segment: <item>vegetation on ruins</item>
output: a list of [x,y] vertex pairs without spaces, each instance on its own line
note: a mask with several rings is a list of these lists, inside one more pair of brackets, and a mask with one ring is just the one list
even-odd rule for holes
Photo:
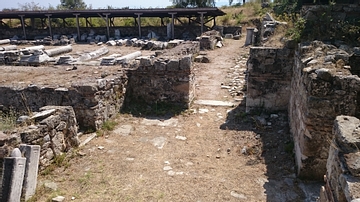
[[3,113],[5,112],[0,111],[0,131],[5,131],[10,130],[16,127],[16,123],[17,115],[15,111],[13,110],[11,110],[7,113]]

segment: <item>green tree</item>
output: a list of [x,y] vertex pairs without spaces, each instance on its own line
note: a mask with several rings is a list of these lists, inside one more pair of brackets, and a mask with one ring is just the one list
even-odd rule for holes
[[215,0],[173,0],[173,3],[175,7],[179,7],[183,8],[188,7],[215,7]]
[[83,0],[60,0],[61,4],[61,6],[63,9],[76,10],[83,10],[87,8],[87,6]]

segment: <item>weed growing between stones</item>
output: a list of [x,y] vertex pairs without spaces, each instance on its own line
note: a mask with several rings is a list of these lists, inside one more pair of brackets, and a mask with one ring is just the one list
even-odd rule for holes
[[6,131],[14,129],[16,126],[17,113],[13,110],[11,110],[7,113],[3,113],[5,112],[0,111],[0,131]]
[[101,127],[101,129],[96,131],[97,136],[100,137],[101,137],[108,134],[109,132],[114,130],[116,125],[118,124],[114,121],[112,120],[108,120],[102,123],[104,124]]

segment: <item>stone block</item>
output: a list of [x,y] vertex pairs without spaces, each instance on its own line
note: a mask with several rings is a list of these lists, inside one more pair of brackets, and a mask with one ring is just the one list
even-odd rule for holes
[[360,152],[358,152],[354,153],[344,154],[344,157],[346,165],[352,175],[356,177],[360,177]]
[[166,65],[167,72],[168,71],[178,71],[179,69],[179,60],[175,59],[171,59]]
[[180,65],[179,63],[180,70],[189,70],[191,69],[192,61],[192,55],[187,55],[180,59]]
[[166,63],[164,61],[160,61],[158,60],[154,62],[154,67],[155,71],[165,71],[166,69]]

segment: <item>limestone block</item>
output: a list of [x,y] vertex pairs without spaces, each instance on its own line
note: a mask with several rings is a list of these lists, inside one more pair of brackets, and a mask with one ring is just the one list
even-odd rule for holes
[[357,127],[360,125],[360,121],[357,118],[349,116],[337,116],[334,125],[334,133],[336,142],[342,151],[346,153],[350,153],[357,152],[360,147],[360,141],[358,137],[360,136],[360,128]]
[[162,71],[166,70],[166,63],[164,61],[160,61],[158,60],[154,62],[154,65],[155,71]]
[[180,65],[179,63],[180,70],[190,70],[191,68],[192,55],[187,55],[180,59]]
[[175,59],[171,59],[166,65],[167,72],[168,71],[175,71],[179,70],[179,60]]

